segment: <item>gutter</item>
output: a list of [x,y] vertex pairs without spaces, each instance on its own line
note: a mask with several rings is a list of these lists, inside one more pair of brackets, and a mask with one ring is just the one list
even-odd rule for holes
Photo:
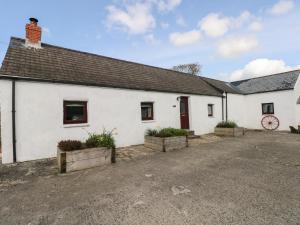
[[39,78],[22,77],[18,76],[13,76],[2,74],[4,75],[0,75],[0,79],[9,80],[16,80],[32,82],[48,83],[61,84],[75,85],[86,86],[94,87],[111,88],[121,89],[130,90],[145,91],[150,92],[169,93],[184,94],[188,95],[207,96],[219,97],[222,95],[213,94],[209,94],[203,93],[201,94],[197,93],[177,91],[161,90],[156,89],[152,88],[147,89],[143,88],[129,87],[123,87],[116,85],[98,84],[85,82],[71,81],[52,80]]
[[228,101],[227,92],[225,92],[226,104],[226,121],[228,121]]
[[222,98],[222,121],[224,121],[224,96],[220,97]]
[[16,87],[16,82],[13,78],[12,83],[12,136],[13,152],[13,162],[14,164],[17,160],[16,149],[16,118],[15,113],[16,115],[16,109],[15,105],[16,101],[15,92],[16,94],[15,85]]

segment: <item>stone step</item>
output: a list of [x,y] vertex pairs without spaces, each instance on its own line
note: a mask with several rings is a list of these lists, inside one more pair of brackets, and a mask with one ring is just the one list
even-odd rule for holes
[[202,137],[199,135],[188,135],[188,139],[200,139]]

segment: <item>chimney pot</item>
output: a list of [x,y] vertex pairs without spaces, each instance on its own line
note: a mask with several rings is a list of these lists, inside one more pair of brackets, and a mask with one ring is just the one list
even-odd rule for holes
[[29,21],[36,23],[37,24],[38,23],[38,19],[32,17],[28,19],[31,20]]
[[29,18],[30,22],[31,23],[26,24],[26,40],[25,45],[29,47],[37,48],[41,48],[41,40],[42,30],[40,26],[38,26],[38,20],[35,18]]

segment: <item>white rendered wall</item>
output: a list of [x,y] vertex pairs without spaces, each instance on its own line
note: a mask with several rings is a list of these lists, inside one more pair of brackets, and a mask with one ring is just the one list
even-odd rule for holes
[[[190,130],[194,130],[196,134],[200,135],[201,134],[205,134],[214,132],[214,129],[218,122],[222,121],[222,101],[221,97],[199,96],[191,96],[189,100],[190,112]],[[213,115],[212,117],[208,117],[208,104],[213,104]]]
[[[79,139],[83,141],[88,137],[87,132],[101,132],[103,128],[110,130],[114,128],[117,129],[115,137],[117,146],[120,147],[144,143],[144,133],[147,128],[168,127],[173,127],[180,128],[180,124],[179,101],[176,99],[183,94],[177,94],[129,90],[71,85],[30,82],[24,82],[18,81],[16,84],[16,115],[17,161],[24,161],[52,157],[56,156],[56,148],[58,141],[66,139]],[[201,134],[212,132],[216,123],[221,120],[221,97],[216,97],[189,95],[190,117],[190,123],[191,129],[194,129],[196,134]],[[0,80],[1,94],[1,113],[3,109],[2,117],[3,149],[3,162],[6,163],[12,162],[11,124],[11,93],[9,81]],[[84,100],[88,101],[88,124],[84,126],[80,125],[63,125],[63,100]],[[140,103],[144,101],[148,102],[150,101],[154,102],[154,121],[148,122],[141,121]],[[214,118],[208,118],[207,104],[214,104],[215,114]]]
[[[295,95],[300,95],[300,84],[298,80],[297,86],[298,94],[296,94],[296,88],[294,92],[294,90],[272,92],[252,94],[250,95],[244,95],[228,94],[228,120],[235,121],[239,125],[251,129],[263,129],[261,122],[264,115],[262,115],[262,103],[274,103],[274,115],[279,119],[280,123],[278,130],[289,130],[289,126],[297,126],[300,121],[300,105],[296,106],[296,100]],[[224,104],[225,106],[225,99]]]
[[[233,94],[229,94],[228,92],[227,96],[228,100],[227,102],[228,108],[228,120],[230,120],[235,122],[241,127],[246,127],[246,119],[245,114],[246,116],[246,109],[245,111],[246,104],[245,95]],[[224,109],[226,110],[226,101],[224,98]],[[226,116],[226,112],[224,114],[225,118]]]
[[8,163],[13,161],[13,156],[12,151],[13,153],[12,142],[12,112],[11,114],[12,108],[11,102],[12,98],[12,90],[11,92],[12,83],[11,81],[1,80],[0,81],[0,102],[1,124],[1,132],[2,162],[4,163]]
[[280,123],[278,130],[289,130],[289,126],[295,125],[295,111],[294,90],[287,90],[289,91],[284,91],[270,92],[257,94],[247,95],[245,99],[246,101],[245,113],[246,121],[246,127],[252,129],[263,129],[261,125],[261,119],[263,118],[262,111],[262,103],[274,103],[274,115],[279,119]]

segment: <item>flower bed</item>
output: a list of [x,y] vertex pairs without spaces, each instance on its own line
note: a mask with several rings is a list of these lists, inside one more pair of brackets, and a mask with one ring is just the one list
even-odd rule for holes
[[64,173],[79,170],[100,166],[112,163],[115,163],[115,146],[114,139],[112,136],[112,132],[106,132],[105,130],[100,134],[93,134],[89,133],[89,138],[83,143],[77,140],[63,140],[58,143],[57,154],[58,167],[60,173]]
[[99,166],[111,164],[111,160],[112,150],[105,147],[100,147],[102,148],[90,148],[71,151],[64,151],[58,148],[57,152],[57,156],[59,171],[60,173],[64,173],[74,171],[86,169]]
[[215,134],[219,136],[229,136],[233,137],[242,136],[245,134],[245,129],[242,127],[238,127],[236,123],[232,121],[224,121],[219,123],[218,123],[216,127],[215,128]]
[[186,130],[171,128],[165,128],[161,130],[148,130],[146,133],[144,145],[149,148],[156,150],[162,151],[164,152],[173,150],[177,149],[181,149],[187,147],[188,147],[188,143],[187,132]]

